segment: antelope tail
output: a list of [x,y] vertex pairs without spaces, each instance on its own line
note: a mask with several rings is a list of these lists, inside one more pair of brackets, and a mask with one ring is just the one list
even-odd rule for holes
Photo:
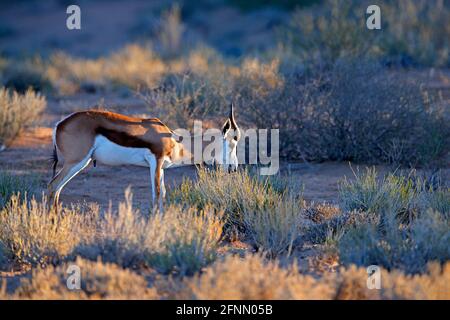
[[58,162],[58,158],[56,144],[54,144],[53,147],[53,152],[51,157],[53,173],[52,176],[52,180],[56,175],[56,169]]

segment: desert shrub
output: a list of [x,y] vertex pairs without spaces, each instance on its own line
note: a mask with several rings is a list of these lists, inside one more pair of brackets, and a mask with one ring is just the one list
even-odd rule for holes
[[221,239],[223,224],[220,211],[215,213],[209,208],[199,211],[188,208],[168,207],[164,215],[153,215],[147,218],[132,208],[132,193],[128,190],[126,194],[126,202],[120,203],[118,212],[111,211],[101,214],[96,206],[63,208],[57,214],[54,209],[49,211],[45,198],[42,202],[21,200],[17,196],[13,196],[10,203],[0,213],[0,242],[5,247],[8,258],[21,264],[38,265],[56,264],[73,259],[77,256],[96,261],[99,256],[103,261],[115,263],[124,267],[141,267],[150,266],[164,273],[174,273],[182,275],[193,274],[215,259],[217,248]]
[[346,212],[340,213],[328,219],[322,220],[324,221],[306,223],[302,228],[302,238],[305,240],[314,244],[325,244],[327,248],[333,250],[340,238],[346,231],[352,227],[369,223],[375,223],[380,218],[364,212],[352,211],[350,212]]
[[450,234],[450,223],[448,212],[448,205],[450,194],[449,189],[440,185],[432,187],[427,185],[424,179],[420,177],[396,175],[391,173],[380,179],[377,178],[375,169],[368,169],[365,174],[357,175],[353,181],[344,180],[340,187],[340,195],[341,205],[344,210],[354,210],[370,218],[365,224],[346,224],[338,243],[341,260],[345,263],[353,263],[360,265],[379,264],[389,269],[396,268],[402,269],[409,273],[423,272],[428,262],[435,261],[446,262],[450,257],[450,252],[446,243]]
[[268,254],[272,257],[283,253],[287,251],[289,256],[295,240],[299,239],[302,222],[301,216],[302,206],[302,201],[294,198],[288,198],[284,199],[280,196],[279,202],[272,207],[260,210],[248,209],[244,208],[243,215],[243,220],[248,234],[258,249]]
[[316,61],[331,63],[337,59],[344,57],[379,57],[392,62],[398,61],[405,65],[416,63],[437,66],[447,66],[449,62],[449,40],[450,30],[447,22],[450,15],[450,8],[446,2],[438,0],[430,1],[421,0],[407,1],[383,1],[379,4],[382,14],[382,33],[367,30],[365,25],[366,19],[365,10],[371,3],[367,1],[354,1],[330,0],[319,6],[297,10],[288,25],[280,30],[280,36],[283,42],[306,61]]
[[28,90],[22,95],[15,91],[11,92],[8,89],[0,88],[0,145],[10,143],[13,138],[17,136],[21,129],[33,123],[46,106],[46,98],[30,89]]
[[247,11],[257,10],[263,8],[267,6],[272,7],[278,7],[287,10],[310,5],[316,3],[320,3],[321,0],[283,0],[279,1],[269,0],[260,1],[256,0],[249,0],[245,1],[239,0],[227,0],[226,2],[231,5],[238,7],[242,10]]
[[226,257],[223,261],[217,262],[206,270],[201,275],[197,275],[187,281],[187,290],[190,295],[189,299],[216,299],[250,300],[302,299],[332,299],[333,289],[331,285],[323,286],[319,286],[312,276],[303,276],[299,275],[296,265],[286,268],[282,268],[275,262],[267,261],[257,255],[250,255],[243,259],[231,256]]
[[[73,263],[60,265],[56,267],[50,266],[44,269],[38,268],[33,270],[30,279],[23,279],[21,286],[9,297],[13,299],[36,299],[53,300],[57,299],[72,300],[78,299],[82,300],[113,299],[111,300],[126,299],[157,299],[158,297],[155,290],[147,287],[147,282],[145,278],[131,271],[123,269],[114,264],[102,263],[101,261],[93,262],[79,258],[77,258]],[[79,267],[81,272],[80,286],[80,290],[69,290],[67,286],[69,274],[67,270],[72,265]]]
[[374,264],[382,266],[389,269],[397,268],[403,270],[408,273],[414,273],[423,272],[430,261],[438,261],[443,263],[450,259],[450,251],[447,244],[450,236],[450,222],[441,214],[430,210],[424,213],[407,227],[403,225],[394,217],[392,213],[384,221],[382,226],[372,224],[360,225],[354,228],[350,228],[340,239],[338,244],[341,261],[346,264],[354,263],[358,265],[365,266]]
[[[0,270],[4,270],[3,269],[6,265],[8,261],[8,255],[7,250],[3,243],[1,241],[0,243]],[[0,290],[1,292],[1,288]],[[1,293],[0,295],[1,297]]]
[[259,178],[251,174],[247,171],[243,171],[233,174],[229,174],[223,170],[212,170],[201,168],[198,172],[198,177],[197,181],[193,181],[185,179],[179,188],[173,189],[169,196],[171,201],[197,207],[201,209],[209,205],[215,208],[224,209],[226,222],[228,227],[234,226],[239,228],[243,228],[243,212],[258,212],[272,209],[277,206],[281,199],[281,193],[273,188],[269,178]]
[[183,275],[192,275],[211,262],[216,258],[218,245],[222,235],[222,222],[220,213],[214,214],[212,209],[208,208],[199,213],[195,210],[182,210],[172,207],[165,213],[163,217],[155,217],[152,222],[155,230],[165,230],[163,237],[154,240],[157,247],[150,252],[149,259],[149,263],[159,271],[165,273],[173,272]]
[[0,79],[4,86],[9,89],[14,90],[20,93],[26,93],[28,89],[35,91],[45,92],[51,90],[51,82],[46,78],[44,62],[39,58],[35,58],[35,59],[19,61],[15,60],[8,61],[3,70],[0,70]]
[[132,207],[132,195],[129,189],[126,190],[125,202],[120,203],[117,213],[110,210],[97,219],[94,226],[95,234],[95,238],[80,242],[70,255],[89,259],[94,261],[98,258],[105,262],[115,263],[124,267],[136,267],[141,266],[145,263],[146,240],[150,235],[150,225],[143,215]]
[[[416,228],[425,217],[430,217],[426,212],[430,209],[439,214],[444,221],[448,220],[449,204],[450,193],[448,188],[439,184],[435,185],[430,185],[425,177],[414,175],[412,170],[408,175],[390,173],[382,177],[378,177],[375,168],[369,168],[363,173],[357,171],[353,180],[344,179],[339,186],[340,211],[335,208],[330,215],[327,209],[325,215],[314,208],[307,208],[304,213],[306,220],[302,228],[302,238],[313,243],[326,244],[330,249],[335,250],[342,237],[350,230],[359,230],[354,237],[360,240],[361,250],[357,255],[364,255],[363,248],[371,243],[376,247],[380,246],[378,241],[385,241],[386,230],[389,229],[391,233],[392,246],[396,245],[400,247],[411,242],[408,237],[411,233],[411,228]],[[350,235],[346,235],[343,241],[347,241],[349,253],[351,255],[351,244]],[[428,232],[432,233],[436,231],[433,224],[423,224],[431,228]],[[437,251],[439,246],[438,240],[435,240]],[[355,263],[362,263],[355,260],[349,259]],[[420,265],[425,266],[428,259]],[[368,240],[366,245],[362,239]],[[446,228],[444,222],[442,226]]]
[[448,219],[450,218],[450,188],[440,187],[439,189],[428,192],[421,193],[421,198],[419,198],[421,208],[429,208],[442,214]]
[[198,172],[198,181],[184,180],[180,187],[173,190],[170,195],[171,201],[201,208],[209,205],[224,210],[226,236],[234,236],[236,232],[249,238],[255,247],[271,256],[275,256],[285,252],[289,253],[294,242],[298,238],[300,231],[301,217],[303,202],[293,190],[289,188],[289,182],[281,178],[261,177],[244,170],[233,174],[229,174],[220,169],[214,171],[202,168]]
[[[449,149],[445,142],[448,138],[450,130],[444,119],[445,112],[422,97],[420,84],[395,73],[389,73],[378,64],[370,61],[360,61],[356,63],[346,60],[340,60],[330,68],[320,69],[302,76],[293,74],[287,77],[281,86],[265,95],[252,95],[252,99],[242,99],[245,116],[259,128],[280,128],[280,155],[284,157],[312,160],[348,160],[364,162],[385,162],[409,165],[426,163],[443,155]],[[277,112],[272,111],[276,105]]]
[[448,23],[450,16],[450,6],[448,2],[440,0],[427,1],[423,0],[410,1],[388,2],[389,5],[381,4],[383,18],[386,22],[386,30],[388,30],[388,34],[378,38],[378,44],[382,52],[398,60],[402,58],[410,59],[417,63],[441,67],[449,66],[450,62],[449,56],[450,48],[450,27]]
[[141,92],[141,96],[145,102],[152,114],[158,116],[166,123],[176,128],[188,128],[192,126],[194,119],[204,119],[218,114],[219,110],[223,110],[226,104],[225,94],[222,86],[217,86],[210,81],[210,76],[206,76],[202,74],[190,73],[184,73],[182,74],[169,74],[162,79],[159,87]]
[[107,87],[114,88],[120,85],[136,89],[139,86],[154,86],[165,71],[165,66],[149,47],[134,45],[128,45],[120,51],[109,56],[96,59],[81,59],[72,57],[62,53],[57,53],[51,56],[46,69],[46,75],[54,87],[62,94],[72,94],[77,92],[88,86],[100,89]]
[[325,203],[320,204],[316,204],[313,202],[305,208],[304,215],[305,218],[310,220],[316,223],[320,223],[331,219],[341,214],[339,207],[335,206]]
[[29,175],[25,176],[21,176],[13,175],[5,171],[0,171],[0,208],[3,208],[9,201],[13,195],[18,194],[22,196],[22,198],[27,196],[32,196],[35,192],[38,185],[38,181],[36,176]]
[[423,274],[418,274],[413,276],[405,274],[399,270],[388,271],[385,269],[381,269],[381,286],[380,290],[367,290],[367,270],[364,268],[358,268],[353,265],[345,269],[341,269],[339,275],[336,280],[336,288],[335,299],[343,300],[360,299],[412,299],[421,300],[448,299],[449,295],[448,292],[449,286],[446,282],[449,276],[449,262],[443,266],[436,264],[429,264],[426,270]]
[[102,261],[113,262],[126,267],[135,267],[150,266],[164,273],[174,273],[182,275],[192,274],[214,260],[216,254],[216,250],[222,235],[222,225],[220,212],[215,214],[209,208],[199,211],[188,208],[183,210],[177,207],[168,207],[163,215],[153,215],[147,218],[132,208],[132,196],[129,189],[126,193],[126,201],[120,204],[118,213],[108,212],[97,223],[97,235],[95,239],[82,243],[73,251],[72,255],[78,255],[93,260],[100,256]]
[[242,259],[230,256],[221,261],[215,263],[201,274],[185,280],[185,287],[174,296],[190,299],[293,299],[335,299],[339,300],[364,299],[448,299],[450,268],[449,263],[442,267],[436,264],[429,264],[426,272],[419,275],[409,276],[398,270],[390,272],[381,268],[382,276],[381,290],[371,290],[367,288],[367,272],[365,268],[359,268],[354,265],[341,269],[336,273],[325,273],[319,278],[301,274],[295,265],[289,265],[283,268],[273,261],[269,262],[264,260],[260,256],[254,255]]
[[85,214],[81,214],[77,208],[64,208],[58,214],[53,210],[49,211],[45,198],[41,203],[34,199],[30,201],[26,200],[22,200],[17,196],[12,196],[10,203],[5,208],[0,211],[0,240],[6,248],[10,259],[20,263],[34,266],[37,265],[46,265],[50,263],[57,263],[68,257],[73,249],[82,239],[91,237],[95,231],[92,222],[98,212],[88,210]]
[[439,210],[443,215],[448,215],[448,206],[450,194],[448,188],[439,185],[435,187],[427,185],[426,180],[422,177],[407,176],[390,173],[378,179],[375,168],[367,168],[365,173],[354,172],[354,180],[343,179],[339,187],[339,195],[342,209],[349,211],[355,210],[382,215],[385,212],[392,212],[403,221],[408,221],[430,208],[435,210]]

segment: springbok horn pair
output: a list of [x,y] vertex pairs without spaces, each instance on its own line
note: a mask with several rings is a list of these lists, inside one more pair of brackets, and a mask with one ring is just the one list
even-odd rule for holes
[[[159,211],[163,212],[163,200],[165,196],[164,169],[175,166],[203,163],[203,159],[194,160],[193,143],[184,139],[179,142],[172,130],[155,117],[147,119],[127,116],[112,112],[92,110],[73,113],[56,124],[53,133],[53,177],[48,186],[48,194],[54,206],[58,205],[60,192],[69,181],[89,165],[93,161],[106,165],[133,165],[146,167],[150,168],[150,176],[153,205],[156,209],[156,199],[159,199]],[[230,172],[238,168],[237,151],[237,145],[241,135],[234,116],[234,107],[231,103],[229,116],[222,127],[224,164]],[[64,159],[63,167],[56,175],[55,172],[59,157]],[[203,144],[203,148],[207,147]]]

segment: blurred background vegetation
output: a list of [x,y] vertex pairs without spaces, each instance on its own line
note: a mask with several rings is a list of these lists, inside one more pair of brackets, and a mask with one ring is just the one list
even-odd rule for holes
[[[382,30],[368,30],[365,26],[369,1],[342,0],[266,1],[211,0],[189,1],[78,1],[82,14],[82,30],[68,31],[65,26],[67,1],[28,1],[0,4],[0,80],[8,90],[24,93],[28,89],[44,92],[50,98],[83,94],[140,96],[149,114],[159,116],[173,127],[190,127],[194,117],[213,120],[222,114],[230,101],[237,102],[240,121],[246,126],[281,129],[282,156],[291,160],[346,160],[375,163],[384,162],[411,166],[427,164],[446,155],[449,148],[449,90],[445,85],[450,65],[450,2],[441,0],[380,1]],[[435,80],[444,83],[444,87],[428,85]],[[430,79],[435,69],[440,70],[438,79]]]

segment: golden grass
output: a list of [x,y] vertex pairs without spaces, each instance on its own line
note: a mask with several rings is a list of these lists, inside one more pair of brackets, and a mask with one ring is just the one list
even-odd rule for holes
[[[95,262],[77,258],[74,262],[60,265],[56,267],[50,266],[44,269],[39,268],[32,271],[31,279],[23,279],[21,286],[13,294],[8,296],[4,293],[7,299],[14,299],[75,300],[109,300],[132,299],[144,300],[145,299],[156,299],[158,296],[155,289],[147,287],[147,282],[145,278],[129,270],[123,269],[116,265],[99,261]],[[68,275],[67,270],[70,265],[74,265],[80,268],[81,274],[81,283],[80,290],[68,289],[67,283]]]
[[97,206],[81,210],[77,208],[62,208],[58,214],[53,211],[48,211],[45,199],[41,202],[22,200],[17,196],[13,196],[10,203],[0,213],[0,240],[6,249],[8,259],[17,263],[35,266],[39,265],[56,264],[80,256],[95,260],[100,256],[104,262],[112,262],[127,267],[138,267],[151,266],[164,273],[191,274],[197,271],[215,259],[217,247],[221,239],[223,222],[221,212],[215,212],[207,207],[202,211],[187,208],[183,210],[175,206],[167,207],[164,215],[153,215],[147,218],[132,208],[132,193],[127,189],[125,202],[120,204],[118,212],[108,212],[101,215]]
[[6,248],[10,259],[18,263],[36,265],[45,265],[49,263],[56,263],[64,259],[82,241],[89,241],[93,236],[95,231],[94,222],[98,217],[98,212],[94,211],[89,211],[82,213],[75,208],[70,209],[64,208],[57,214],[53,211],[48,211],[47,204],[45,198],[41,203],[34,199],[28,202],[27,200],[21,200],[19,196],[12,196],[10,204],[0,211],[0,240]]
[[8,145],[19,133],[23,128],[32,124],[46,107],[46,99],[40,93],[36,93],[29,88],[24,94],[20,94],[15,91],[11,92],[10,90],[4,88],[0,88],[0,146],[3,144]]
[[78,92],[83,84],[92,84],[101,87],[123,85],[128,86],[135,89],[139,86],[153,87],[164,73],[167,67],[164,64],[154,53],[150,48],[133,44],[128,46],[106,58],[90,59],[80,59],[71,57],[64,53],[57,53],[51,56],[46,72],[46,76],[52,83],[53,87],[63,94],[72,94]]
[[243,259],[236,257],[228,257],[210,267],[202,274],[186,280],[185,288],[177,294],[181,297],[188,297],[194,299],[227,299],[238,300],[265,299],[269,300],[278,299],[430,299],[450,299],[450,262],[441,267],[437,264],[430,264],[427,274],[408,276],[399,271],[388,272],[382,269],[380,290],[371,290],[367,288],[367,281],[368,275],[365,269],[352,266],[346,269],[340,269],[338,273],[325,273],[319,278],[298,273],[298,268],[294,265],[284,268],[280,267],[276,262],[265,261],[260,256],[252,255]]

